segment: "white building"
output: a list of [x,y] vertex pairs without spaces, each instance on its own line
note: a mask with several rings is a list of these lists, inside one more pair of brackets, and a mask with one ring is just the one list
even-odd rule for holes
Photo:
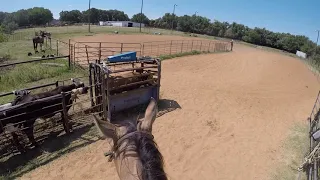
[[[140,23],[128,21],[100,21],[99,24],[101,26],[108,26],[123,27],[140,27]],[[145,27],[145,23],[144,25],[142,22],[141,27]]]

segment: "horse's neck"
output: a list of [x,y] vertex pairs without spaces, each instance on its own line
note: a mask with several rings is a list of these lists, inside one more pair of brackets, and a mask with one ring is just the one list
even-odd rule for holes
[[[120,153],[116,153],[115,161],[115,165],[119,176],[121,180],[134,180],[141,179],[142,166],[141,161],[136,150],[136,146],[132,143],[129,144],[125,142],[119,147]],[[122,149],[126,149],[123,152]]]

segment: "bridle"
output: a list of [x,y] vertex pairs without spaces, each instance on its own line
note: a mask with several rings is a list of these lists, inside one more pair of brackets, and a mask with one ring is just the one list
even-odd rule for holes
[[[129,133],[125,134],[125,135],[118,139],[110,151],[104,154],[107,158],[109,156],[108,162],[112,162],[110,161],[114,160],[115,156],[115,152],[118,151],[119,146],[120,147],[123,142],[131,137],[136,135],[141,134],[153,140],[154,138],[154,137],[151,133],[144,131],[140,131],[139,130]],[[125,150],[127,148],[126,146]]]

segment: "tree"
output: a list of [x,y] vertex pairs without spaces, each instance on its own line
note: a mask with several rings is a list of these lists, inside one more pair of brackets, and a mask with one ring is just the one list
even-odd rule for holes
[[191,17],[192,16],[185,15],[183,16],[178,18],[178,30],[185,32],[191,32],[192,30],[193,23]]
[[71,11],[63,11],[59,13],[60,17],[60,20],[65,22],[76,23],[80,23],[82,20],[82,13],[78,10],[73,10]]
[[29,18],[30,24],[39,25],[46,25],[44,24],[48,23],[53,20],[53,16],[52,12],[48,9],[45,9],[41,7],[33,7],[35,8],[28,9],[29,14]]
[[30,24],[29,19],[29,11],[24,9],[22,9],[18,11],[13,13],[13,16],[14,20],[18,25],[18,26],[22,27],[23,26],[28,26]]
[[0,10],[0,26],[2,24],[8,13],[5,12],[1,12]]
[[143,14],[139,13],[134,15],[133,16],[131,19],[131,21],[136,22],[141,22],[147,25],[151,24],[150,23],[150,20],[149,19],[146,15],[142,13]]

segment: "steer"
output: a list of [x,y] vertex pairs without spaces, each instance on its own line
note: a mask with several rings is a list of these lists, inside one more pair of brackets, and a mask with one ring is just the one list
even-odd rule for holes
[[[1,122],[0,131],[1,134],[4,130],[6,125],[8,125],[7,131],[9,130],[12,135],[14,143],[18,146],[19,151],[24,152],[24,148],[22,146],[18,141],[18,138],[15,132],[15,128],[23,126],[22,130],[27,136],[32,145],[36,147],[37,145],[36,141],[35,141],[33,132],[36,119],[41,118],[49,118],[60,112],[65,130],[69,124],[66,123],[65,116],[64,112],[68,112],[70,108],[73,101],[73,97],[72,93],[81,94],[87,93],[88,87],[85,87],[83,82],[81,82],[78,80],[72,79],[73,84],[69,85],[56,87],[56,88],[50,91],[42,93],[36,94],[28,94],[16,97],[16,98],[12,103],[12,107],[7,110],[0,110],[0,120]],[[65,95],[64,99],[66,107],[66,111],[63,111],[62,98],[63,97],[58,95],[64,92],[68,92]],[[27,113],[24,115],[17,115],[22,113]],[[41,101],[40,103],[34,102],[38,100]]]

